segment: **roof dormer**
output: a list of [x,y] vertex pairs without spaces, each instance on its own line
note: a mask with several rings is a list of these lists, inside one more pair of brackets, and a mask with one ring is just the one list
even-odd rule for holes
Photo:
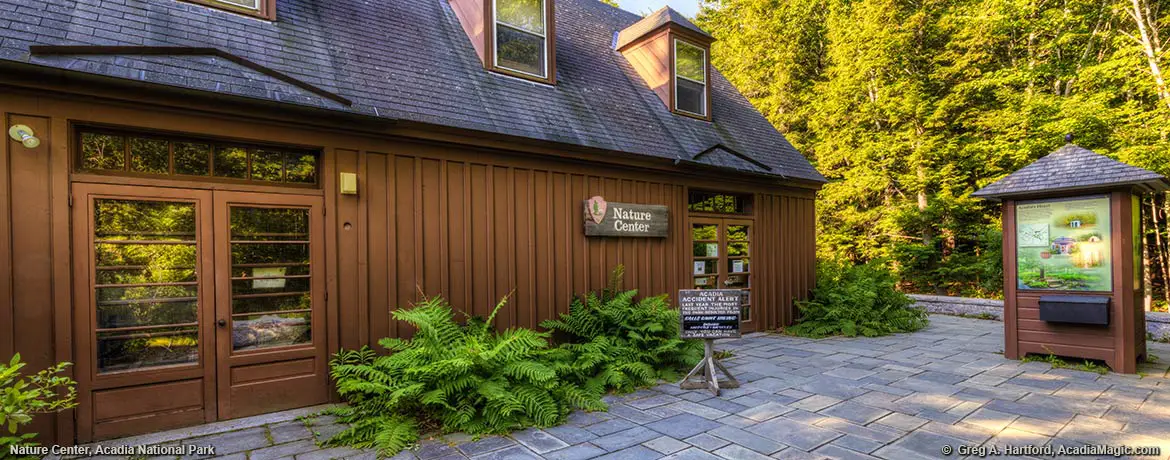
[[499,73],[549,84],[555,83],[554,0],[449,0],[454,10],[485,68]]
[[672,8],[664,7],[618,33],[615,48],[625,56],[632,66],[671,111],[677,114],[709,121],[711,120],[710,73],[709,57],[711,44],[715,39]]

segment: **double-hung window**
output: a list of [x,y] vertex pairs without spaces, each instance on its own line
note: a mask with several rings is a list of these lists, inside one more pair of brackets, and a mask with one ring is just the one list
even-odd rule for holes
[[546,80],[548,74],[548,0],[494,0],[494,64],[496,68]]
[[705,49],[696,46],[681,40],[675,39],[674,44],[674,107],[676,111],[700,117],[707,117],[707,58]]

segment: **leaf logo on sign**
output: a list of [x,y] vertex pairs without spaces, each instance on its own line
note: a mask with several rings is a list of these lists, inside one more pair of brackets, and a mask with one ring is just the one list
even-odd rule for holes
[[606,214],[607,207],[607,203],[601,196],[594,196],[589,199],[586,204],[586,218],[591,219],[597,224],[599,224],[603,221]]

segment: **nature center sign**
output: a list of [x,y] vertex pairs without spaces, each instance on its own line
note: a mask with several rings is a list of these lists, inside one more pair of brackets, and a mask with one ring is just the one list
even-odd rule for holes
[[584,227],[586,236],[652,237],[658,237],[663,238],[668,236],[669,213],[667,206],[623,203],[609,203],[598,195],[584,201]]

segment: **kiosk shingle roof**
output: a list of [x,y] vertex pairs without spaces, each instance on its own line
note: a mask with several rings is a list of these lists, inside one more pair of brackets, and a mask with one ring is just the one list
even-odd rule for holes
[[1143,186],[1154,191],[1162,191],[1170,189],[1170,184],[1164,176],[1148,170],[1123,163],[1079,146],[1069,143],[1029,165],[973,193],[972,196],[990,199],[1057,191],[1072,191],[1093,189],[1121,185]]
[[[641,20],[640,16],[591,0],[557,0],[556,5],[557,86],[534,83],[485,71],[449,3],[443,0],[277,0],[277,22],[263,21],[175,0],[0,0],[0,64],[5,61],[100,75],[160,85],[295,104],[388,119],[459,128],[702,164],[738,171],[823,183],[826,179],[716,70],[711,75],[713,123],[672,114],[613,46],[616,33]],[[261,65],[353,101],[352,105],[343,104],[216,56],[116,55],[32,55],[29,46],[124,46],[212,48]],[[733,155],[703,154],[719,144],[755,162],[744,161]],[[663,20],[686,20],[666,10]]]

